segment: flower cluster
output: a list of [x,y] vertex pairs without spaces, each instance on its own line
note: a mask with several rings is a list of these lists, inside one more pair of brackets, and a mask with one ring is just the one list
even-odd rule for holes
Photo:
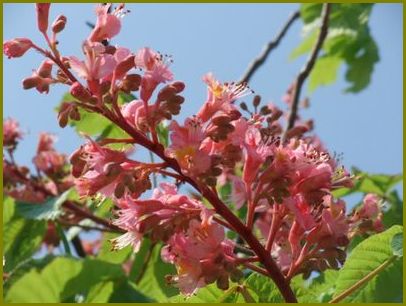
[[[69,120],[81,120],[81,111],[96,113],[105,117],[128,134],[130,139],[102,139],[96,142],[88,137],[88,141],[70,156],[71,170],[77,191],[82,198],[95,196],[99,194],[112,199],[116,208],[116,218],[112,224],[126,233],[112,240],[114,250],[130,245],[137,253],[144,237],[163,244],[161,259],[176,266],[178,275],[167,276],[169,282],[177,285],[182,293],[190,295],[200,288],[215,281],[220,289],[228,289],[229,280],[238,280],[241,275],[239,268],[246,258],[236,252],[235,242],[226,238],[226,232],[237,231],[247,242],[262,263],[264,252],[278,264],[281,274],[288,279],[299,273],[306,275],[329,268],[338,269],[346,258],[345,248],[353,236],[382,230],[382,216],[378,197],[367,195],[362,206],[352,214],[346,215],[345,202],[332,196],[336,188],[352,186],[352,176],[332,158],[316,136],[311,135],[312,121],[302,122],[297,118],[294,126],[284,132],[282,126],[284,113],[273,104],[263,105],[259,96],[253,97],[253,111],[244,102],[237,106],[235,102],[253,92],[245,83],[221,82],[210,73],[202,78],[207,87],[207,98],[196,115],[186,118],[182,124],[173,119],[180,112],[184,99],[181,94],[186,86],[182,81],[174,81],[174,76],[170,69],[171,57],[145,47],[136,52],[123,47],[110,45],[110,40],[121,31],[121,19],[127,12],[122,4],[113,10],[110,4],[96,6],[97,21],[93,30],[82,45],[83,59],[73,56],[62,56],[57,49],[57,36],[65,27],[67,20],[63,15],[58,16],[51,27],[52,37],[48,36],[48,20],[49,4],[37,4],[38,28],[44,36],[50,50],[44,50],[27,38],[19,38],[7,41],[3,44],[5,56],[19,57],[32,48],[47,57],[33,75],[22,82],[25,89],[35,88],[41,93],[48,93],[50,85],[61,84],[68,86],[73,101],[64,102],[59,109],[58,119],[61,127],[67,126]],[[41,134],[34,165],[55,185],[43,187],[55,194],[61,191],[66,174],[65,157],[53,150],[54,136]],[[149,199],[142,198],[143,193],[153,187],[149,177],[160,174],[174,179],[176,184],[189,183],[212,204],[213,209],[203,204],[203,200],[195,199],[180,193],[174,184],[162,183]],[[13,175],[16,165],[4,160],[7,184],[15,197],[25,197],[30,186],[27,182],[28,171],[19,169],[24,178]],[[12,152],[22,135],[15,121],[7,120],[4,126],[4,145]],[[130,157],[135,145],[146,148],[161,159],[160,163],[135,161]],[[219,198],[218,188],[231,186],[230,198],[234,204],[227,207]],[[157,128],[165,120],[171,120],[168,128],[169,144],[162,142]],[[131,94],[136,93],[129,103],[118,102],[119,93]],[[237,220],[232,210],[247,209],[245,220]],[[132,149],[112,149],[111,143],[131,145]],[[290,104],[292,87],[284,99]],[[32,198],[32,202],[43,202],[43,198]],[[30,189],[28,194],[35,197],[36,193]],[[259,244],[251,244],[254,238]]]

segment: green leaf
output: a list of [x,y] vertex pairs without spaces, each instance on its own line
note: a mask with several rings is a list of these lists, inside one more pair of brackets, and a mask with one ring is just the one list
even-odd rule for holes
[[393,250],[393,255],[400,257],[403,257],[403,233],[399,233],[395,235],[394,236],[391,242],[392,252]]
[[[327,37],[323,45],[323,51],[322,56],[318,61],[324,61],[323,65],[318,63],[310,74],[309,91],[313,92],[318,86],[330,84],[336,80],[338,69],[342,62],[346,64],[346,72],[345,77],[350,86],[344,91],[356,93],[367,87],[370,82],[371,76],[375,65],[379,60],[379,56],[378,49],[374,40],[371,35],[368,24],[370,15],[372,8],[372,4],[351,4],[337,3],[331,5],[331,11],[329,21],[329,29]],[[302,4],[300,9],[301,17],[304,23],[303,31],[306,35],[303,41],[291,54],[289,58],[295,58],[312,50],[317,38],[319,32],[322,4]]]
[[[370,237],[362,242],[354,248],[339,274],[336,283],[336,290],[334,296],[338,295],[349,288],[386,262],[392,259],[393,253],[391,243],[394,236],[399,233],[403,232],[403,226],[394,226],[384,232]],[[364,285],[343,300],[346,302],[396,302],[402,295],[402,260],[397,260],[388,266]]]
[[256,297],[256,302],[263,303],[283,303],[284,300],[278,289],[271,279],[257,273],[252,273],[247,279],[244,283],[245,286],[250,289],[255,293]]
[[232,285],[229,289],[225,291],[218,288],[216,284],[210,284],[204,287],[199,289],[196,294],[190,297],[187,297],[181,294],[170,298],[170,302],[175,303],[239,303],[244,302],[244,300],[237,290],[237,285]]
[[346,79],[351,85],[344,91],[349,92],[357,93],[367,87],[370,82],[375,63],[379,61],[379,57],[377,45],[372,38],[368,37],[365,41],[359,42],[363,48],[358,51],[356,57],[350,57],[346,58],[346,62],[348,66],[348,69],[346,73]]
[[139,297],[137,299],[131,298],[126,302],[137,301],[146,302],[147,298],[137,292],[136,288],[129,283],[120,264],[112,264],[99,260],[88,258],[81,260],[70,257],[57,257],[41,270],[34,268],[14,282],[7,292],[5,302],[35,302],[39,303],[52,302],[56,303],[61,302],[89,301],[96,302],[106,302],[111,300],[115,296],[114,300],[118,300],[118,296],[126,297],[131,295]]
[[159,141],[164,147],[168,147],[169,143],[169,126],[165,126],[163,123],[159,123],[156,129],[158,136]]
[[167,284],[165,280],[165,275],[173,275],[177,273],[173,265],[165,263],[162,261],[160,253],[161,253],[161,245],[156,245],[153,250],[150,259],[145,267],[145,270],[143,276],[137,285],[138,290],[145,295],[150,296],[152,292],[153,294],[152,298],[158,302],[165,302],[169,300],[169,298],[179,293],[178,289]]
[[337,72],[342,62],[340,58],[331,56],[325,56],[318,59],[309,78],[309,82],[308,84],[310,93],[312,92],[318,87],[322,85],[328,85],[332,83],[336,80]]
[[320,303],[327,302],[331,299],[335,289],[335,282],[337,278],[339,271],[335,270],[327,270],[320,273],[320,275],[310,280],[304,280],[301,274],[294,277],[291,281],[291,286],[295,293],[299,302],[302,303]]
[[[114,283],[114,290],[108,301],[108,302],[113,303],[119,303],[124,302],[128,303],[130,302],[139,303],[148,303],[153,301],[152,299],[139,292],[138,288],[131,282],[129,282],[127,278],[123,278],[119,281]],[[150,292],[149,295],[152,296],[154,295],[154,292]]]
[[61,294],[67,282],[81,271],[81,264],[79,260],[75,260],[71,258],[65,258],[61,257],[55,259],[40,272],[35,269],[33,269],[18,280],[14,284],[9,290],[5,298],[5,303],[13,303],[17,302],[22,303],[56,303],[62,301]]
[[9,197],[5,197],[3,203],[3,225],[10,221],[14,215],[15,211],[15,202],[13,198]]
[[87,303],[106,303],[108,302],[110,297],[114,290],[114,282],[112,281],[104,281],[97,284],[91,288],[84,302]]
[[56,198],[50,198],[44,203],[39,204],[35,203],[31,203],[17,202],[16,207],[18,214],[27,219],[44,220],[54,220],[60,216],[63,212],[60,206],[66,201],[70,194],[72,189],[68,189],[70,190],[65,191],[62,195]]
[[101,247],[99,253],[97,254],[97,258],[104,261],[117,264],[125,262],[130,256],[132,252],[132,248],[128,246],[122,249],[112,251],[112,245],[110,241],[111,239],[116,238],[119,234],[108,233],[104,233]]
[[311,51],[316,42],[318,34],[318,31],[314,31],[306,37],[305,38],[300,44],[299,46],[295,48],[289,56],[289,60],[294,60],[300,56],[305,54]]
[[10,287],[19,279],[27,273],[33,269],[37,271],[37,272],[44,268],[46,265],[54,259],[54,255],[48,255],[46,256],[38,259],[34,259],[32,258],[22,262],[19,264],[11,271],[10,272],[8,276],[4,281],[3,286],[4,296],[5,296]]
[[5,262],[4,271],[8,272],[25,260],[31,257],[39,248],[46,230],[46,223],[43,221],[25,220],[21,218],[14,218],[3,226],[3,250],[5,258]]

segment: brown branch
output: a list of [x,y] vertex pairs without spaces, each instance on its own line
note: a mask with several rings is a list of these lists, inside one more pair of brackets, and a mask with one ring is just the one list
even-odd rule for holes
[[238,83],[250,82],[249,81],[258,68],[264,64],[271,51],[277,47],[282,39],[285,35],[288,30],[295,20],[299,18],[300,14],[298,10],[291,14],[291,15],[274,39],[265,45],[260,55],[251,62],[246,71]]
[[143,277],[147,269],[149,261],[150,261],[152,257],[153,251],[156,245],[156,243],[152,243],[150,246],[144,259],[144,261],[140,271],[134,282],[136,283],[134,284],[139,284],[139,283]]
[[306,63],[296,78],[295,83],[291,108],[288,116],[288,120],[286,128],[282,139],[286,139],[287,132],[293,127],[297,116],[297,113],[301,90],[302,86],[309,75],[315,64],[318,54],[321,49],[328,32],[328,24],[331,6],[332,5],[328,3],[324,3],[321,14],[321,18],[322,22],[317,40],[309,57]]
[[93,221],[98,224],[102,225],[105,227],[113,230],[120,233],[124,233],[125,231],[111,223],[110,221],[106,220],[95,215],[91,212],[83,208],[71,201],[66,201],[63,203],[63,207],[68,209],[74,212],[77,216],[81,216],[85,218],[87,218]]

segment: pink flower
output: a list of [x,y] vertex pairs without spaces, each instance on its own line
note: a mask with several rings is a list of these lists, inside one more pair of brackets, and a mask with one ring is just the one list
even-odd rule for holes
[[232,103],[237,99],[246,96],[250,92],[245,84],[225,83],[223,84],[216,80],[213,75],[210,73],[204,76],[203,80],[208,86],[208,96],[206,101],[203,106],[199,111],[197,115],[200,119],[204,122],[208,121],[214,114],[220,111],[227,114],[234,111],[238,111],[236,107]]
[[379,203],[381,200],[381,198],[375,194],[368,193],[370,194],[366,194],[360,207],[356,210],[354,215],[351,218],[351,225],[353,234],[363,234],[373,232],[380,232],[384,230],[384,227],[382,221],[383,216],[382,209]]
[[9,58],[14,58],[23,56],[33,45],[31,40],[27,38],[17,38],[3,42],[3,51],[5,55]]
[[167,148],[166,153],[168,156],[176,159],[180,165],[183,171],[196,174],[203,173],[210,168],[211,158],[205,150],[203,141],[205,137],[199,121],[194,118],[187,118],[185,121],[184,126],[180,126],[176,121],[172,121],[170,127],[171,135],[170,133],[171,145]]
[[141,82],[141,93],[140,93],[142,101],[148,101],[156,87],[161,83],[165,83],[169,81],[173,80],[173,75],[169,68],[169,64],[165,60],[166,58],[149,48],[141,48],[135,55],[134,62],[136,67],[143,69],[145,72]]
[[105,53],[104,54],[105,48],[102,44],[96,42],[94,43],[85,42],[83,48],[85,56],[85,61],[82,61],[77,58],[73,56],[69,57],[69,63],[71,67],[80,77],[89,81],[99,80],[113,73],[116,66],[116,61],[113,55]]
[[40,32],[46,33],[46,32],[48,28],[48,21],[50,5],[52,4],[48,3],[38,3],[36,4],[37,22],[38,28]]
[[41,133],[39,139],[36,156],[32,159],[37,168],[45,173],[49,176],[52,176],[62,172],[66,162],[66,156],[57,152],[54,148],[54,144],[56,140],[56,136],[46,133]]
[[268,156],[272,155],[272,148],[265,144],[261,143],[261,135],[258,129],[252,127],[247,130],[245,137],[245,160],[242,178],[246,185],[249,186],[254,180],[257,174],[260,167]]
[[177,275],[171,278],[171,281],[177,285],[182,293],[189,296],[193,294],[200,288],[216,281],[223,289],[227,289],[228,285],[228,279],[230,272],[236,269],[234,265],[233,247],[233,243],[225,238],[224,229],[216,223],[208,222],[207,224],[203,224],[197,220],[191,220],[187,232],[180,232],[173,235],[168,242],[168,245],[162,249],[162,257],[164,261],[177,265]]
[[22,139],[22,133],[19,124],[15,119],[9,118],[3,121],[3,146],[10,150],[14,150],[17,145],[18,141]]
[[123,12],[124,5],[120,5],[111,15],[109,11],[111,4],[106,5],[98,5],[96,8],[97,21],[95,26],[88,39],[89,41],[94,42],[101,42],[104,40],[110,39],[115,36],[120,32],[121,26],[121,22],[119,17]]
[[177,193],[177,189],[174,185],[166,183],[162,183],[159,190],[155,188],[152,199],[146,200],[134,200],[128,197],[123,198],[117,201],[117,205],[121,208],[118,212],[118,217],[113,223],[128,232],[126,234],[116,239],[113,243],[115,248],[119,249],[127,245],[132,244],[136,252],[143,236],[149,233],[149,237],[155,241],[166,241],[176,232],[184,230],[188,226],[190,219],[204,219],[207,210],[201,203],[186,196]]
[[137,198],[143,192],[151,187],[149,179],[150,170],[141,163],[129,160],[126,156],[126,152],[116,151],[102,146],[91,140],[71,155],[70,159],[72,166],[72,175],[76,177],[75,184],[80,196],[91,196],[99,193],[107,197],[121,198],[127,195]]
[[[130,125],[135,127],[141,131],[146,132],[150,129],[148,129],[148,124],[146,114],[145,105],[143,101],[141,100],[134,100],[129,103],[123,105],[121,109],[123,116],[127,121]],[[148,113],[150,114],[153,110],[153,106],[148,106]]]

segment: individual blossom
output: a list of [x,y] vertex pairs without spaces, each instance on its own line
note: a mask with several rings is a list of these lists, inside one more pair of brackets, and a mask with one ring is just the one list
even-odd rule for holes
[[384,230],[384,226],[382,222],[383,215],[381,205],[381,198],[375,194],[369,193],[364,196],[362,204],[355,210],[351,218],[351,222],[352,236],[357,234],[361,235],[376,232],[380,232]]
[[18,143],[18,141],[22,139],[22,132],[20,129],[19,123],[14,119],[10,118],[7,118],[3,123],[3,147],[9,150],[14,151]]
[[113,12],[109,12],[111,8],[111,4],[106,4],[102,5],[97,5],[96,10],[97,19],[96,24],[93,30],[88,38],[89,41],[94,42],[101,42],[105,40],[108,40],[115,36],[119,33],[121,28],[121,24],[120,17],[124,15],[124,4],[119,5]]
[[100,89],[100,84],[102,79],[112,74],[116,66],[116,61],[113,55],[105,53],[105,47],[101,43],[95,42],[88,42],[86,41],[83,45],[83,51],[85,55],[85,59],[83,62],[74,56],[69,57],[69,62],[70,66],[80,77],[88,81],[89,88],[93,94],[98,94]]
[[208,96],[206,101],[196,116],[204,122],[208,121],[215,113],[220,112],[225,114],[229,114],[234,112],[238,112],[237,108],[233,104],[234,101],[249,94],[251,92],[245,84],[227,83],[222,84],[217,80],[214,77],[210,72],[203,77],[203,81],[207,84],[208,88]]
[[142,69],[144,73],[143,77],[142,75],[140,97],[145,103],[148,102],[153,92],[160,83],[165,83],[169,81],[173,80],[173,75],[169,68],[169,63],[166,57],[156,52],[149,48],[141,48],[135,55],[134,62],[136,67]]
[[47,33],[46,32],[48,28],[48,21],[50,5],[52,5],[49,3],[37,3],[36,5],[37,21],[37,25],[40,32],[45,33]]
[[23,80],[23,88],[26,89],[36,88],[39,93],[47,93],[49,92],[49,88],[51,84],[56,83],[56,80],[53,79],[51,74],[53,65],[52,61],[48,60],[44,60],[36,71],[33,71],[33,75]]
[[72,167],[72,174],[75,178],[75,184],[80,196],[92,196],[99,193],[107,197],[113,197],[120,198],[126,195],[137,197],[152,186],[149,180],[149,175],[151,171],[148,166],[128,159],[125,152],[113,150],[109,148],[101,146],[97,143],[89,139],[89,142],[82,146],[71,155],[70,160]]
[[33,159],[33,163],[34,163],[38,170],[42,171],[49,176],[52,177],[58,176],[63,177],[65,172],[64,167],[66,164],[66,156],[60,153],[55,150],[54,145],[56,138],[54,135],[47,133],[41,133],[39,139],[36,155]]
[[3,53],[9,58],[14,58],[23,56],[33,45],[32,41],[30,39],[26,38],[17,38],[3,42]]
[[121,208],[118,212],[118,217],[114,222],[114,224],[125,230],[125,234],[113,240],[113,248],[120,249],[128,245],[132,246],[135,252],[138,252],[143,236],[148,235],[154,241],[166,241],[175,233],[183,230],[188,227],[189,221],[193,219],[199,219],[206,213],[207,209],[198,201],[181,194],[178,194],[176,186],[168,183],[162,183],[159,189],[155,189],[152,198],[147,200],[134,200],[128,197],[125,197],[117,201],[117,205]]
[[183,126],[181,126],[175,121],[172,122],[169,128],[171,133],[170,134],[171,144],[166,151],[166,155],[176,159],[184,172],[198,175],[203,173],[209,169],[211,165],[211,159],[207,151],[207,147],[203,141],[205,138],[201,124],[197,118],[187,118],[185,121]]
[[168,281],[176,285],[184,295],[190,296],[195,293],[198,289],[216,281],[218,287],[224,290],[228,289],[230,275],[235,281],[235,276],[240,274],[235,265],[233,250],[234,247],[232,242],[225,238],[225,233],[223,228],[209,219],[205,224],[196,220],[190,220],[188,231],[175,233],[170,239],[167,244],[162,250],[162,257],[164,261],[174,264],[177,270],[177,275],[169,277]]

